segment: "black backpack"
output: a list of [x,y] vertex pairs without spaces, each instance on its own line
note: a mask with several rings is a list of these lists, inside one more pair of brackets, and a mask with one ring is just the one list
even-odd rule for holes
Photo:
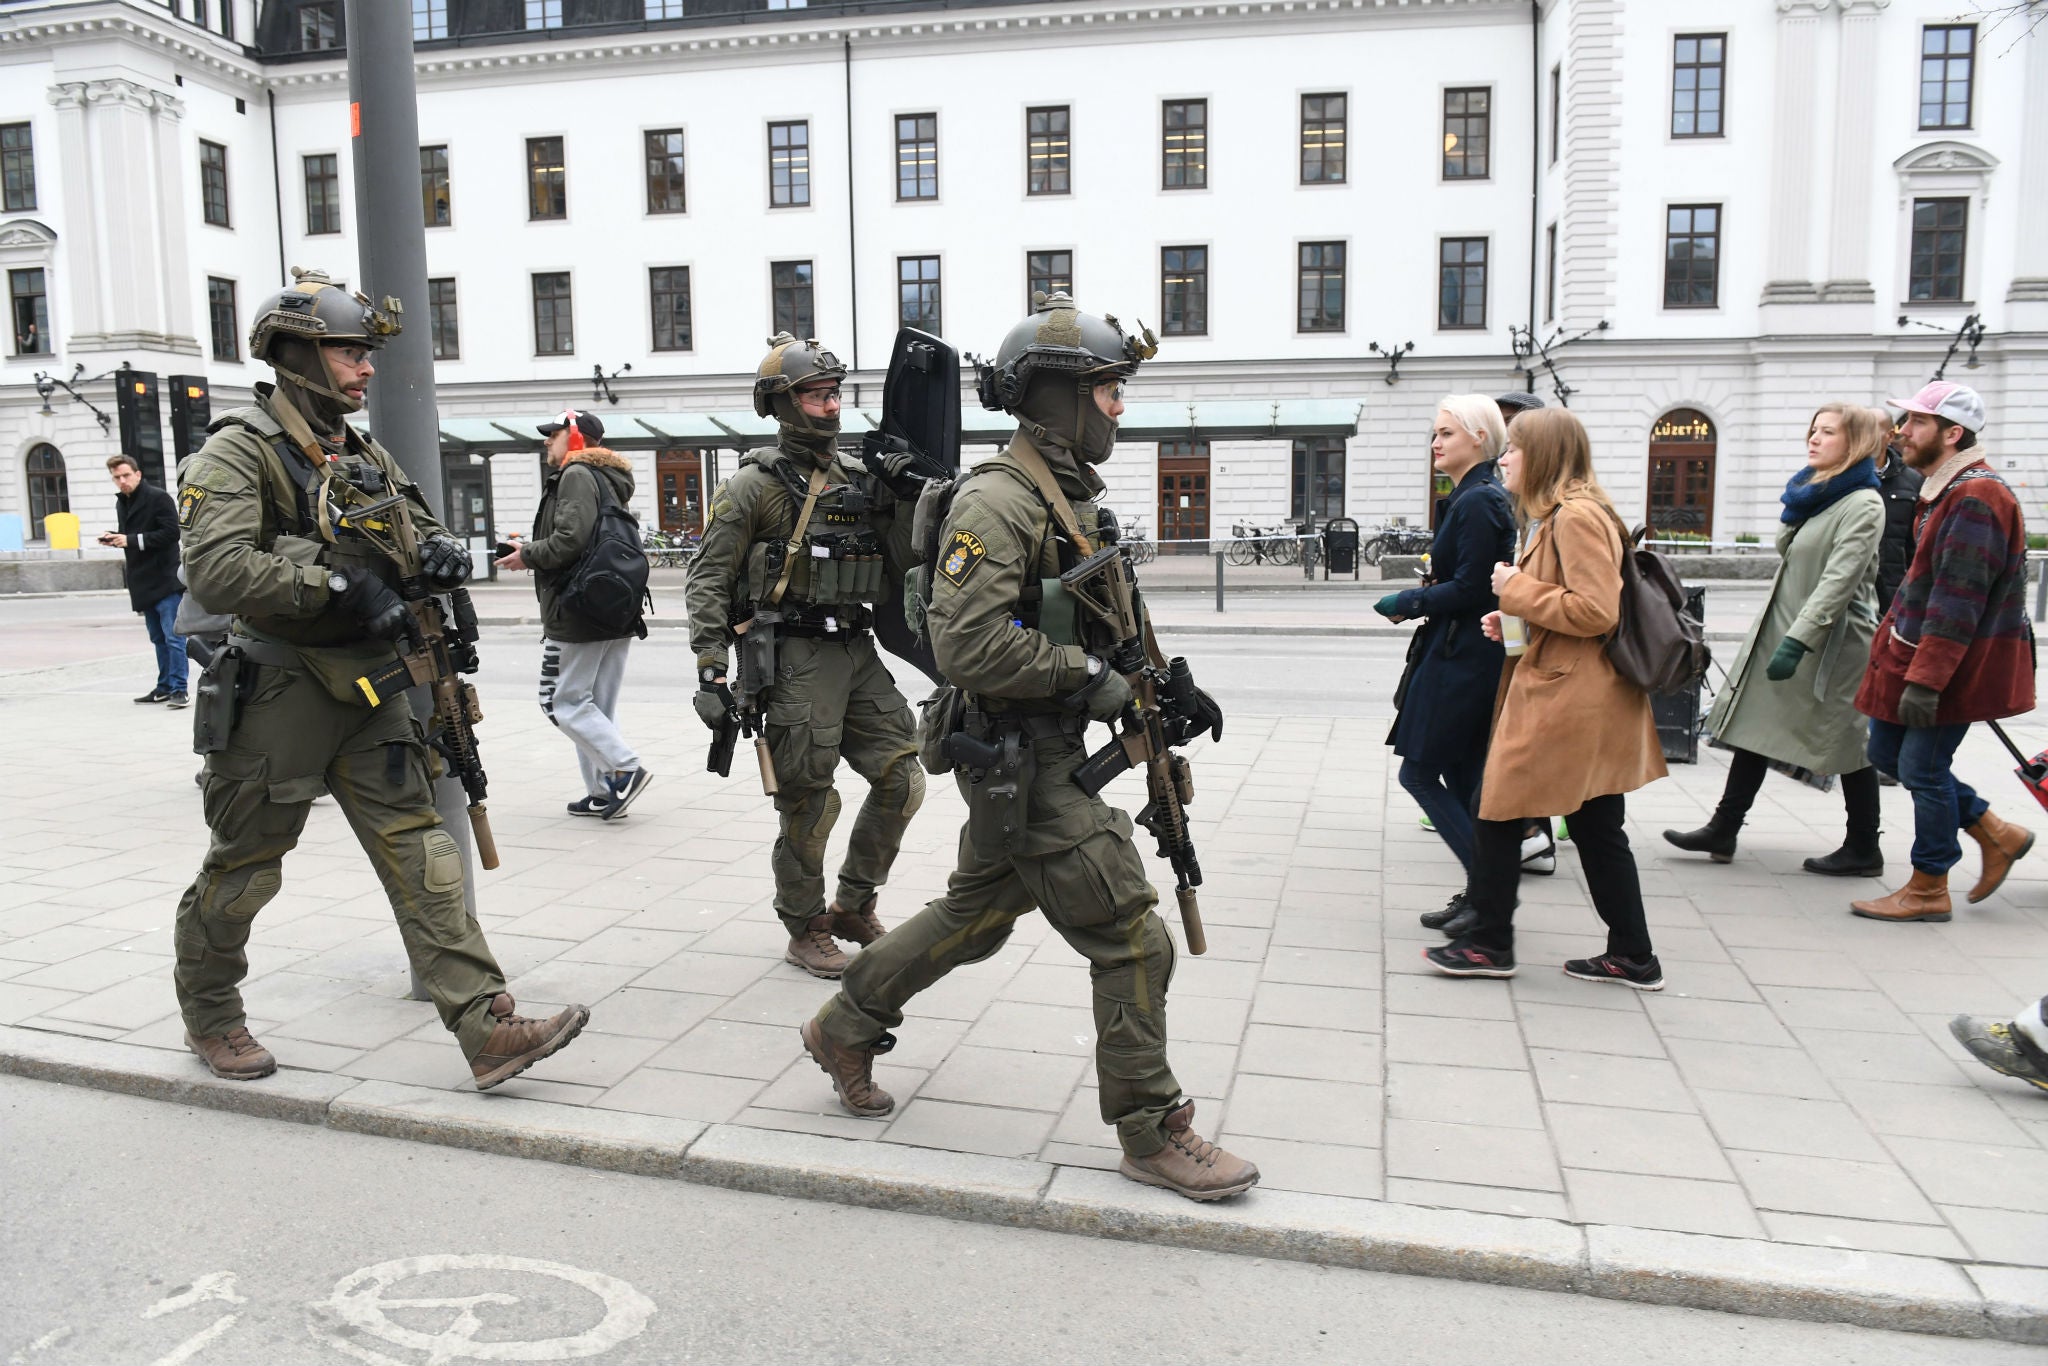
[[600,507],[590,543],[562,578],[558,599],[567,610],[608,634],[647,636],[642,613],[643,604],[652,607],[648,588],[650,567],[636,517],[618,504],[605,478],[593,469]]

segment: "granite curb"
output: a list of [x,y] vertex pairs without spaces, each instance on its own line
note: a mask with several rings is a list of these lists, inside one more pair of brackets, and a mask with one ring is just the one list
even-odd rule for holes
[[0,1073],[341,1130],[742,1190],[1097,1237],[1778,1318],[1847,1323],[1888,1330],[2048,1345],[2048,1272],[2028,1268],[1407,1205],[1352,1198],[1264,1190],[1231,1205],[1199,1205],[1103,1171],[897,1144],[684,1120],[348,1078],[286,1068],[256,1085],[213,1079],[194,1058],[169,1050],[0,1026]]

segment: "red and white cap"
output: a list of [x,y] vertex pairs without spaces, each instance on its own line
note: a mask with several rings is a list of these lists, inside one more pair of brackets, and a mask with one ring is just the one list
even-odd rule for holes
[[1974,433],[1982,430],[1987,421],[1985,405],[1980,395],[1971,388],[1948,381],[1933,381],[1910,399],[1893,398],[1886,400],[1889,407],[1911,413],[1930,415],[1956,424]]

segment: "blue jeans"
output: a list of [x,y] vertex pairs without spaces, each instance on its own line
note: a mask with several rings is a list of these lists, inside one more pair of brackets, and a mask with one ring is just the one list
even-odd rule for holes
[[156,690],[182,693],[187,690],[188,660],[184,639],[175,633],[173,627],[184,593],[173,593],[143,611],[146,627],[157,656],[158,674]]
[[1442,766],[1404,758],[1398,772],[1399,782],[1429,817],[1435,829],[1469,874],[1475,853],[1474,801],[1483,771],[1483,758]]
[[1970,726],[1966,723],[1917,728],[1871,719],[1868,755],[1877,770],[1893,773],[1914,798],[1915,832],[1910,859],[1915,870],[1943,876],[1961,859],[1959,832],[1978,822],[1989,806],[1972,788],[1952,775],[1952,757]]

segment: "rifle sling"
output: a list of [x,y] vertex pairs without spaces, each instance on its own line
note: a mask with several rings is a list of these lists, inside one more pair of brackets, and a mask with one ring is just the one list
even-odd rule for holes
[[[1021,440],[1013,444],[1013,451],[1018,463],[1031,477],[1041,497],[1047,504],[1062,530],[1074,544],[1079,557],[1085,558],[1094,552],[1093,544],[1081,530],[1071,504],[1059,486],[1043,456],[1030,441]],[[1166,668],[1166,660],[1156,640],[1148,611],[1140,611],[1140,622],[1146,657],[1155,668]]]
[[797,551],[801,545],[818,498],[828,485],[823,467],[814,467],[810,472],[807,493],[788,541],[782,568],[775,584],[767,597],[764,605],[771,610],[775,609],[787,590],[792,574]]

